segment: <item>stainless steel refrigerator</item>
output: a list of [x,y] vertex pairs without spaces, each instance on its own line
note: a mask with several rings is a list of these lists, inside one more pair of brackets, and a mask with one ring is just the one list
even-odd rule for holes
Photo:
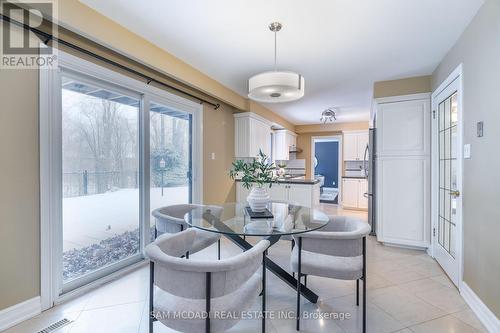
[[368,201],[368,222],[371,226],[371,235],[376,235],[376,192],[376,136],[376,128],[369,128],[369,143],[365,150],[364,165],[365,175],[368,181],[368,192],[364,194]]

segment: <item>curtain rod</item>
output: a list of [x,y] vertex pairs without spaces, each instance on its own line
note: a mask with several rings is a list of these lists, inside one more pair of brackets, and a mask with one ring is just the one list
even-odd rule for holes
[[[106,58],[102,56],[72,43],[56,37],[49,33],[12,19],[4,14],[0,14],[2,20],[16,25],[32,32],[38,36],[42,36],[44,44],[47,45],[51,40],[73,49],[77,51],[95,58],[101,61],[140,77],[146,80],[148,85],[152,82],[168,88],[185,95],[197,100],[201,103],[205,103],[213,106],[215,111],[220,108],[220,104],[211,102],[194,95],[176,87],[163,82],[142,73],[112,60]],[[98,45],[112,52],[116,52],[99,44]],[[146,65],[146,68],[155,71],[155,70]]]

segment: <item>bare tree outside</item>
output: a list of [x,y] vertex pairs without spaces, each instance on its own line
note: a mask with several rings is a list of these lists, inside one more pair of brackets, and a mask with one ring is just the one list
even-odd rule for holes
[[[138,173],[139,169],[138,138],[139,101],[128,98],[129,104],[119,102],[120,95],[105,90],[93,89],[97,96],[62,88],[63,173],[63,280],[70,280],[119,261],[137,253],[140,245],[139,234],[139,204]],[[84,87],[75,84],[71,87]]]
[[[63,77],[62,101],[63,213],[63,281],[69,281],[137,254],[140,250],[139,183],[139,129],[140,101],[135,98]],[[152,209],[170,204],[185,203],[189,201],[190,115],[155,103],[150,112],[150,205]]]
[[[63,118],[63,124],[70,136],[63,141],[63,148],[65,159],[64,172],[80,177],[79,173],[83,174],[87,171],[87,190],[80,194],[89,194],[88,188],[94,188],[90,193],[102,193],[118,188],[125,188],[136,187],[138,150],[137,131],[137,108],[112,101],[63,90],[66,111]],[[67,197],[73,194],[67,193]]]
[[[151,166],[151,187],[171,187],[184,185],[188,185],[188,180],[187,176],[189,167],[189,120],[173,116],[166,113],[154,112],[150,112],[150,150],[151,158],[150,162]],[[165,162],[164,168],[159,167],[162,160]]]

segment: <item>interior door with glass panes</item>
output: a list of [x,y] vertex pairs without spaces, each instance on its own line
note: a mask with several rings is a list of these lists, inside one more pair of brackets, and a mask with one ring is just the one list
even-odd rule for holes
[[460,275],[461,249],[461,212],[462,208],[461,195],[461,146],[460,115],[460,77],[456,79],[434,98],[434,134],[433,138],[435,151],[434,171],[436,174],[434,178],[436,183],[434,187],[435,195],[434,223],[433,232],[434,256],[453,282],[458,286]]

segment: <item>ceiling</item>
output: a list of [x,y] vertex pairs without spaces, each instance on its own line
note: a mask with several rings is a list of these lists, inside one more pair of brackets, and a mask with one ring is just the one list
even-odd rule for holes
[[431,74],[474,16],[485,0],[318,0],[314,1],[292,0],[262,0],[246,1],[224,0],[149,0],[140,2],[136,0],[80,0],[80,1],[164,49],[242,95],[246,97],[247,78],[259,72],[273,69],[274,37],[267,27],[272,20],[282,22],[284,27],[278,34],[278,69],[300,72],[306,79],[306,96],[297,102],[265,105],[295,124],[319,123],[322,110],[334,106],[340,108],[338,122],[369,120],[373,82],[415,76]]

